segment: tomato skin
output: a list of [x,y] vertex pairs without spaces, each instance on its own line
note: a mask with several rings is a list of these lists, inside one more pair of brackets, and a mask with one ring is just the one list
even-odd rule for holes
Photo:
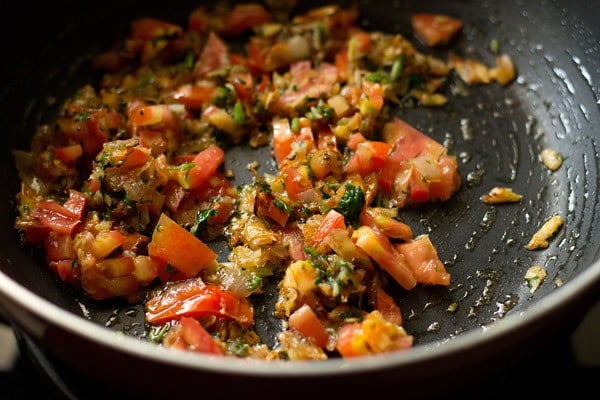
[[74,190],[70,190],[70,198],[62,205],[52,200],[44,200],[37,203],[36,208],[30,213],[36,223],[33,228],[40,228],[45,234],[41,237],[44,238],[50,231],[55,232],[60,234],[71,235],[75,228],[81,223],[81,219],[85,205],[85,197],[79,192]]
[[164,265],[169,264],[189,277],[195,276],[203,269],[210,265],[217,257],[216,253],[200,240],[165,214],[162,213],[154,230],[151,241],[148,246],[148,254],[154,259],[160,262]]
[[146,320],[153,324],[161,324],[184,317],[198,318],[209,315],[234,319],[243,326],[250,326],[253,322],[253,309],[247,299],[238,297],[226,291],[215,285],[208,285],[198,278],[181,282],[167,288],[146,303]]

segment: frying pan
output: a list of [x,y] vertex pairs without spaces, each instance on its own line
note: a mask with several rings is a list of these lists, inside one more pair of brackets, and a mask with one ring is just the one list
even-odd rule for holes
[[[374,395],[394,389],[404,394],[434,394],[456,387],[518,360],[525,353],[544,348],[554,337],[570,333],[600,296],[599,150],[600,102],[600,7],[581,2],[557,1],[358,1],[362,24],[366,29],[398,32],[414,40],[409,24],[411,12],[440,12],[462,18],[466,27],[451,48],[420,50],[444,58],[450,50],[493,65],[494,56],[488,45],[497,39],[503,53],[510,54],[518,70],[518,79],[505,88],[495,84],[466,88],[468,96],[452,95],[448,105],[436,109],[416,108],[397,110],[397,115],[446,145],[459,157],[459,168],[464,185],[449,202],[402,210],[402,216],[416,233],[429,233],[454,282],[448,287],[419,287],[411,291],[393,290],[403,313],[405,329],[415,336],[415,348],[403,352],[350,360],[334,359],[322,362],[258,362],[168,351],[141,340],[145,332],[143,308],[118,301],[94,302],[58,281],[44,265],[42,254],[20,243],[14,227],[14,196],[20,188],[11,149],[27,149],[36,125],[51,120],[58,110],[47,101],[54,97],[58,104],[93,77],[85,67],[91,56],[126,34],[129,22],[136,16],[150,15],[185,24],[185,17],[199,1],[179,1],[176,6],[159,2],[52,2],[12,4],[10,13],[5,10],[3,69],[0,88],[1,162],[0,311],[45,350],[101,384],[113,387],[118,394],[159,397],[196,393],[222,396],[255,395],[263,398],[320,393],[332,387],[338,395]],[[251,177],[238,167],[256,159],[261,161],[260,173],[272,168],[268,148],[254,149],[234,147],[227,156],[228,167],[236,169],[236,184]],[[558,213],[566,220],[546,250],[528,251],[523,246],[546,219]],[[278,324],[269,316],[275,297],[272,290],[255,303],[259,331],[266,343],[273,343]],[[508,186],[524,196],[520,203],[491,206],[483,203],[479,197],[494,186]],[[546,268],[549,274],[537,291],[531,293],[523,278],[527,269],[536,263]],[[560,151],[565,160],[560,169],[551,173],[540,161],[539,153],[546,146]],[[228,250],[224,243],[214,244],[223,258]],[[452,303],[459,305],[454,313],[447,311]],[[305,9],[319,2],[301,2]]]

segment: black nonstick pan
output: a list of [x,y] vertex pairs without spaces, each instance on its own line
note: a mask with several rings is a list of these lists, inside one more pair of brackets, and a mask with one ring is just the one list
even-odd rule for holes
[[[228,397],[251,394],[261,399],[289,394],[314,395],[328,388],[341,395],[380,394],[399,389],[402,394],[437,394],[517,361],[524,353],[544,348],[556,336],[568,334],[600,297],[600,196],[599,192],[600,92],[600,4],[568,1],[358,1],[362,24],[366,29],[398,32],[415,41],[409,21],[413,12],[440,12],[461,18],[466,25],[457,41],[449,48],[420,50],[444,58],[450,50],[493,64],[492,41],[513,58],[519,77],[505,88],[495,84],[467,87],[468,96],[454,95],[445,107],[398,109],[398,115],[446,145],[458,156],[463,187],[449,202],[404,209],[402,216],[416,232],[429,234],[453,279],[449,287],[421,287],[397,294],[406,330],[415,336],[415,347],[407,351],[353,360],[336,359],[317,363],[248,361],[166,351],[141,339],[145,332],[143,308],[118,301],[94,302],[58,281],[44,265],[43,256],[21,243],[13,226],[19,182],[11,150],[27,148],[37,125],[50,120],[58,110],[48,105],[48,98],[65,99],[91,77],[86,67],[90,57],[127,32],[129,22],[136,16],[153,16],[182,23],[198,1],[169,3],[145,1],[13,4],[10,12],[4,8],[5,28],[0,94],[2,205],[0,239],[0,311],[45,350],[122,395],[161,397],[191,393]],[[252,178],[245,167],[250,161],[261,160],[261,173],[272,167],[270,149],[239,146],[228,150],[226,165],[236,171],[236,184]],[[565,222],[545,250],[529,251],[524,248],[531,236],[552,215],[561,215]],[[278,325],[269,317],[274,297],[267,294],[254,304],[261,321],[257,329],[267,343],[272,343]],[[485,205],[479,198],[494,186],[509,186],[524,196],[518,204]],[[541,286],[532,294],[524,278],[527,269],[537,263],[549,272]],[[558,150],[565,160],[557,171],[548,171],[538,155],[544,147]],[[214,246],[224,255],[228,248],[218,243]],[[301,2],[302,9],[318,2]]]

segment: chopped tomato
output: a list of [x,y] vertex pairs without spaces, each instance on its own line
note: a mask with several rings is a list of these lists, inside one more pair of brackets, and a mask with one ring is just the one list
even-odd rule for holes
[[379,208],[368,207],[361,213],[360,220],[360,224],[368,226],[374,229],[379,230],[389,237],[392,238],[405,240],[411,240],[413,237],[412,229],[406,224],[385,214],[387,213]]
[[281,173],[284,179],[284,183],[286,191],[289,197],[293,200],[297,201],[301,198],[300,194],[312,188],[312,184],[308,178],[297,169],[289,166],[285,166],[281,168]]
[[195,278],[169,285],[150,298],[146,304],[146,320],[153,324],[161,324],[184,317],[198,318],[210,315],[225,318],[234,319],[243,326],[250,326],[253,322],[253,311],[251,305],[247,299],[238,297],[226,291],[215,285],[207,285],[199,278]]
[[53,148],[55,157],[66,165],[70,165],[74,163],[81,157],[83,153],[83,148],[80,144],[78,144]]
[[246,47],[246,51],[248,56],[248,66],[251,71],[257,73],[263,73],[269,71],[267,63],[267,58],[269,50],[269,44],[260,37],[255,36],[251,38]]
[[329,211],[321,222],[312,238],[315,245],[317,245],[323,241],[329,234],[333,229],[345,229],[346,227],[344,217],[341,213],[333,209],[329,210]]
[[[407,202],[420,203],[432,200],[447,200],[454,191],[458,190],[461,183],[454,157],[446,156],[447,148],[400,119],[396,119],[384,125],[383,136],[385,141],[394,146],[379,175],[378,182],[382,191],[392,195],[400,207]],[[431,195],[431,184],[435,185],[435,196]]]
[[304,237],[302,231],[297,227],[288,225],[282,228],[283,237],[283,241],[288,248],[290,256],[293,261],[304,260],[306,259],[306,255],[304,251]]
[[336,348],[342,356],[346,358],[406,349],[412,347],[413,341],[413,336],[407,335],[402,327],[398,325],[386,320],[379,311],[375,310],[368,314],[362,322],[354,322],[343,325],[339,330],[336,344]]
[[285,204],[278,205],[275,198],[271,195],[266,193],[261,192],[256,196],[255,209],[256,214],[261,216],[266,217],[276,222],[281,226],[285,226],[291,214],[285,209],[284,210]]
[[418,14],[414,14],[411,18],[411,23],[414,30],[418,37],[425,42],[428,46],[435,46],[448,43],[456,36],[463,26],[463,22],[459,19],[440,14],[422,13]]
[[354,338],[359,336],[362,332],[362,328],[361,323],[355,322],[343,325],[339,330],[336,345],[337,350],[344,358],[348,358],[357,356],[362,355],[354,348],[353,343]]
[[390,155],[391,162],[399,162],[422,155],[427,155],[437,160],[447,151],[444,146],[406,122],[396,117],[394,120],[385,124],[382,133],[384,141],[394,146],[394,149]]
[[223,352],[221,348],[204,328],[196,318],[182,317],[179,322],[181,327],[180,334],[182,338],[187,345],[188,350],[215,355],[223,355]]
[[296,330],[306,337],[312,338],[319,347],[324,348],[326,347],[329,340],[329,336],[321,320],[317,316],[308,304],[304,304],[290,315],[288,321],[290,329]]
[[150,238],[143,234],[136,232],[131,233],[124,234],[124,239],[120,246],[122,251],[136,251],[140,246],[145,245],[149,242]]
[[441,178],[439,181],[430,183],[430,195],[431,199],[445,201],[449,199],[460,187],[462,183],[462,179],[458,171],[458,165],[456,157],[447,155],[442,155],[439,160],[438,163],[441,169]]
[[361,115],[365,116],[370,115],[377,115],[383,106],[384,102],[384,90],[383,86],[379,83],[375,83],[364,80],[362,84],[362,88],[364,95],[361,99],[359,105]]
[[430,201],[430,184],[422,173],[418,168],[414,167],[410,169],[409,194],[408,199],[413,203],[424,203]]
[[225,44],[213,31],[209,35],[203,50],[194,68],[194,74],[199,78],[206,76],[209,73],[213,71],[218,70],[229,65],[229,58],[227,46]]
[[214,95],[216,89],[214,85],[210,84],[200,86],[200,85],[185,84],[178,88],[173,95],[174,99],[179,103],[184,104],[187,109],[199,111],[203,109],[206,104],[210,102]]
[[163,122],[164,116],[165,113],[169,112],[169,108],[164,105],[151,105],[145,106],[139,105],[135,105],[130,108],[129,113],[129,119],[135,128],[142,127],[157,125]]
[[293,63],[290,67],[290,72],[292,79],[289,86],[276,102],[276,107],[287,113],[294,115],[296,112],[296,108],[304,104],[307,98],[312,98],[316,99],[322,96],[326,96],[338,81],[339,77],[337,69],[334,65],[327,63],[321,63],[318,67],[313,69],[311,61],[300,61]]
[[278,165],[281,166],[285,159],[293,156],[294,143],[298,144],[302,143],[306,146],[306,150],[309,151],[314,148],[314,139],[312,129],[308,126],[300,126],[300,133],[296,133],[291,130],[289,120],[286,118],[277,118],[272,123],[272,129],[273,133],[272,138],[272,149],[273,155]]
[[200,240],[184,228],[179,225],[164,213],[162,213],[154,230],[151,241],[148,246],[148,254],[153,258],[164,264],[170,265],[190,277],[196,276],[200,271],[210,265],[217,257],[216,253]]
[[394,299],[378,284],[375,289],[374,302],[375,309],[379,311],[386,320],[394,324],[398,325],[402,325],[402,318],[401,311],[399,307],[396,303]]
[[131,27],[131,34],[134,39],[139,39],[148,41],[163,37],[168,37],[178,35],[183,31],[181,27],[172,23],[158,19],[149,17],[143,17],[145,18],[140,18],[132,22]]
[[147,148],[139,146],[134,147],[128,147],[123,162],[119,165],[120,173],[126,173],[131,170],[138,168],[142,166],[151,160],[150,150]]
[[63,205],[63,207],[71,213],[72,213],[74,217],[81,218],[83,214],[86,202],[85,196],[81,192],[71,189],[69,192],[69,197]]
[[289,121],[286,117],[273,120],[272,125],[272,148],[273,154],[278,165],[281,165],[284,160],[292,153],[292,144],[295,140],[295,136],[290,127]]
[[95,257],[100,258],[104,258],[110,255],[113,251],[121,246],[125,243],[126,239],[124,235],[120,231],[116,230],[105,230],[98,233],[95,238],[94,242],[92,244],[92,253]]
[[215,174],[222,163],[224,159],[224,152],[221,148],[214,144],[211,144],[205,149],[199,152],[192,161],[193,165],[186,169],[187,164],[175,170],[177,180],[184,189],[193,189],[200,186],[209,180],[209,178]]
[[438,254],[428,235],[420,235],[412,241],[396,245],[396,247],[403,256],[407,264],[412,271],[416,279],[420,283],[434,285],[440,285],[449,286],[451,278],[450,275],[446,270],[443,263],[439,258]]
[[194,31],[199,33],[203,33],[209,30],[211,23],[208,15],[204,6],[199,6],[190,13],[188,19],[188,27],[190,31]]
[[108,139],[108,131],[120,126],[120,118],[118,114],[104,110],[94,112],[82,113],[72,117],[62,117],[57,120],[60,131],[73,141],[81,144],[83,154],[88,155],[95,155],[101,150],[103,145]]
[[52,233],[48,235],[45,244],[45,248],[46,260],[49,261],[73,260],[76,258],[76,254],[75,250],[73,246],[73,240],[70,235]]
[[221,33],[224,35],[238,35],[243,33],[246,31],[258,26],[271,20],[271,15],[262,5],[253,3],[247,4],[236,4],[233,8],[227,15],[225,19],[224,28]]
[[238,98],[243,102],[249,102],[253,99],[255,87],[254,84],[254,80],[251,74],[247,72],[232,71],[229,76],[229,81],[234,85]]
[[348,140],[346,144],[349,149],[355,151],[360,143],[367,141],[367,139],[359,132],[349,135]]
[[71,189],[69,199],[63,206],[52,200],[45,200],[38,202],[35,209],[31,212],[31,216],[36,223],[35,227],[62,234],[70,235],[76,226],[80,224],[85,204],[85,199],[81,193]]
[[357,144],[355,153],[346,166],[346,172],[351,173],[357,173],[363,176],[367,175],[373,172],[379,171],[386,164],[389,154],[392,149],[392,145],[384,142],[366,140]]
[[391,244],[386,236],[366,226],[362,226],[353,232],[352,237],[358,247],[364,251],[371,258],[405,289],[409,290],[415,287],[417,282],[403,255],[398,252]]
[[73,264],[74,264],[73,260],[67,259],[66,260],[50,261],[48,265],[53,272],[63,281],[74,283],[77,281],[76,271]]
[[158,138],[164,139],[167,143],[168,148],[175,148],[178,144],[182,134],[179,118],[175,114],[167,105],[144,105],[138,102],[134,102],[129,108],[128,113],[130,124],[134,137],[142,136],[142,132],[146,134],[142,139],[143,145],[150,148],[152,144]]
[[167,209],[173,213],[177,212],[178,209],[182,201],[186,196],[187,192],[178,182],[171,180],[165,186],[163,190],[163,194],[165,195],[165,200],[164,204]]

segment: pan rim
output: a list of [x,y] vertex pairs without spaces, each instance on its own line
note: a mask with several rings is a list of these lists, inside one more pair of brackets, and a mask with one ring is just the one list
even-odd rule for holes
[[555,289],[555,291],[536,301],[525,309],[505,316],[483,327],[470,330],[452,337],[427,344],[418,345],[405,351],[348,359],[332,359],[320,361],[285,361],[277,360],[267,361],[214,356],[196,353],[173,351],[128,335],[124,335],[60,308],[55,304],[23,287],[0,270],[0,295],[18,307],[26,310],[37,318],[94,344],[110,348],[120,353],[136,357],[140,359],[201,372],[236,374],[242,376],[271,378],[276,377],[290,377],[333,376],[342,374],[363,373],[393,368],[401,368],[443,359],[504,338],[508,334],[526,326],[530,326],[544,318],[557,307],[576,301],[600,284],[600,260],[597,260],[570,281]]

